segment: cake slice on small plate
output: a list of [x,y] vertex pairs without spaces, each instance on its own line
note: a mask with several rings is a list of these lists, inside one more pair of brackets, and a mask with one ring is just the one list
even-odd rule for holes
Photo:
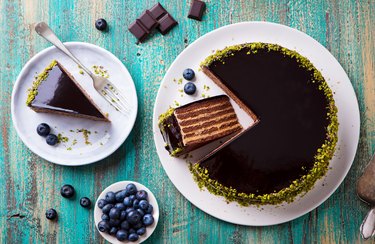
[[36,80],[33,82],[33,86],[29,90],[26,104],[36,112],[51,113],[100,121],[109,121],[105,115],[69,72],[57,61],[53,60],[43,72],[38,75]]

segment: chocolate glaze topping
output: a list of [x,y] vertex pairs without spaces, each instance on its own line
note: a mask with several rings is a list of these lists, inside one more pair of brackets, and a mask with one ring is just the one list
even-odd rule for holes
[[323,92],[318,90],[318,83],[311,83],[313,73],[300,65],[295,59],[273,50],[261,49],[256,53],[248,54],[249,49],[245,48],[222,60],[213,61],[208,67],[227,87],[258,115],[260,123],[223,149],[200,164],[203,167],[207,169],[211,179],[216,180],[225,186],[234,188],[239,192],[261,194],[273,193],[289,186],[292,182],[308,172],[313,167],[314,157],[326,138],[326,128],[329,123],[327,116],[328,102]]
[[49,69],[47,78],[38,86],[38,92],[34,99],[30,104],[32,107],[52,110],[62,112],[87,115],[92,116],[99,118],[105,118],[95,106],[88,100],[84,94],[77,86],[74,82],[65,71],[61,68],[59,64],[55,64],[50,71]]

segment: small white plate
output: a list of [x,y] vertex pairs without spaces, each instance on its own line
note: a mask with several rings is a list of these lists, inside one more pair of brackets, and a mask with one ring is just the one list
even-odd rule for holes
[[[14,126],[18,134],[27,147],[36,154],[49,161],[58,164],[72,166],[82,165],[92,163],[101,160],[114,152],[125,141],[132,129],[137,115],[137,95],[133,81],[128,71],[121,61],[108,51],[93,44],[77,42],[69,42],[65,44],[68,48],[86,67],[90,68],[94,65],[102,66],[109,73],[109,80],[115,84],[123,93],[127,99],[130,111],[126,116],[117,111],[97,93],[93,86],[91,78],[86,74],[79,74],[80,68],[64,54],[55,47],[50,47],[40,52],[27,62],[19,75],[12,92],[11,109],[12,117]],[[58,60],[74,77],[101,109],[105,113],[109,114],[110,123],[106,122],[101,122],[46,113],[37,113],[26,106],[27,91],[32,85],[35,76],[44,70],[47,65],[54,59]],[[64,143],[60,143],[56,146],[50,146],[46,144],[44,137],[39,136],[36,132],[37,125],[41,123],[46,123],[51,126],[52,132],[56,135],[60,133],[70,140]],[[91,132],[87,140],[91,143],[87,145],[82,132],[76,132],[81,129],[85,129]]]
[[94,219],[96,228],[98,229],[98,224],[101,220],[102,212],[98,205],[98,201],[105,198],[106,193],[110,191],[115,192],[125,189],[126,185],[133,183],[137,188],[137,190],[145,190],[148,194],[148,201],[153,207],[153,212],[152,214],[154,219],[154,223],[146,228],[146,233],[139,238],[137,242],[133,242],[127,241],[122,242],[117,240],[116,237],[112,236],[107,233],[105,233],[98,231],[102,236],[104,238],[108,241],[115,244],[128,243],[141,243],[148,239],[152,234],[156,228],[158,222],[159,216],[159,209],[157,201],[155,197],[151,191],[146,187],[138,182],[130,181],[120,181],[109,186],[100,194],[95,204],[94,215]]
[[[351,83],[347,75],[336,59],[318,42],[304,33],[283,25],[264,22],[244,22],[223,27],[204,35],[186,48],[176,59],[167,72],[161,84],[155,103],[153,121],[154,140],[161,163],[170,179],[179,191],[191,202],[200,209],[213,216],[232,223],[253,226],[261,226],[277,224],[292,220],[314,209],[326,200],[337,188],[344,179],[352,164],[358,146],[360,122],[358,103]],[[200,99],[202,93],[212,96],[225,93],[201,72],[198,72],[200,63],[215,50],[224,48],[228,46],[247,42],[257,42],[274,43],[296,51],[309,59],[322,74],[333,91],[335,102],[338,108],[339,129],[337,150],[334,157],[329,164],[331,168],[324,179],[319,180],[311,191],[291,204],[284,204],[276,206],[268,205],[259,208],[255,206],[243,207],[234,202],[227,203],[223,197],[213,195],[206,190],[200,190],[195,182],[189,170],[186,159],[170,157],[168,153],[164,148],[164,142],[157,124],[159,115],[165,112],[169,106],[177,107],[175,101],[182,105]],[[193,96],[181,95],[180,91],[186,82],[179,84],[178,79],[182,77],[182,71],[187,68],[193,68],[196,72],[197,95]],[[211,87],[208,91],[204,90],[204,85]]]

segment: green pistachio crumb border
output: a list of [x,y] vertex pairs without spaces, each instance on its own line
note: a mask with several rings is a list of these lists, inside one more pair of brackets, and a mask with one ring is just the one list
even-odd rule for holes
[[29,90],[28,88],[28,93],[26,103],[27,106],[31,106],[31,104],[35,98],[38,93],[38,88],[41,83],[45,80],[47,79],[49,72],[57,63],[56,59],[55,61],[54,59],[44,70],[44,71],[37,76],[35,81],[33,83],[31,88]]
[[322,75],[307,58],[293,51],[275,44],[259,43],[247,43],[228,47],[215,53],[207,58],[201,63],[201,67],[210,65],[215,61],[219,61],[225,64],[224,57],[233,56],[235,52],[247,48],[248,50],[247,55],[256,54],[259,50],[278,51],[291,58],[295,59],[300,65],[313,73],[311,80],[312,83],[318,83],[318,89],[323,91],[328,103],[328,108],[327,118],[330,122],[326,129],[326,138],[323,144],[316,152],[314,166],[309,170],[307,174],[298,179],[294,180],[289,187],[283,189],[278,192],[260,195],[253,193],[248,194],[238,191],[232,187],[224,186],[219,182],[210,178],[208,170],[198,164],[190,164],[189,167],[194,179],[201,189],[205,187],[211,193],[222,196],[228,201],[237,201],[241,206],[256,205],[264,205],[268,204],[275,205],[285,202],[289,203],[294,201],[298,195],[306,193],[313,188],[316,181],[326,175],[329,167],[329,163],[334,154],[337,141],[338,126],[337,109],[334,101],[332,92]]

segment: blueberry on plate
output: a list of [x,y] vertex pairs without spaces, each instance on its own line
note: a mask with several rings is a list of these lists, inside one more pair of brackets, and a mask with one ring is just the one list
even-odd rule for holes
[[107,204],[102,208],[102,212],[106,214],[108,214],[113,207],[113,204]]
[[124,230],[129,230],[130,226],[130,225],[127,221],[123,221],[121,224],[120,228]]
[[138,234],[135,233],[131,233],[130,235],[129,233],[128,240],[133,242],[138,240],[139,238]]
[[110,226],[108,222],[108,221],[103,220],[98,223],[98,228],[100,232],[108,232],[110,230]]
[[116,202],[115,193],[111,191],[110,191],[108,192],[107,192],[105,196],[105,200],[109,203],[114,203]]
[[136,230],[133,228],[131,228],[128,230],[129,234],[134,233],[136,233]]
[[152,214],[153,210],[153,207],[150,203],[149,206],[147,209],[146,211],[145,209],[145,213],[150,214]]
[[136,195],[136,199],[141,200],[147,200],[148,196],[147,192],[143,190],[141,190],[137,192]]
[[187,80],[191,80],[195,77],[195,73],[192,69],[188,68],[184,70],[183,73],[183,77]]
[[119,219],[121,212],[122,211],[114,207],[109,211],[109,214],[108,214],[111,219]]
[[45,137],[46,136],[50,133],[50,127],[49,125],[45,123],[42,123],[37,126],[37,131],[38,135]]
[[143,216],[143,223],[147,226],[152,225],[154,221],[154,219],[152,215],[151,214],[147,214]]
[[129,195],[129,199],[132,201],[133,201],[137,198],[136,197],[133,193],[132,195]]
[[137,209],[137,211],[141,216],[142,218],[145,214],[144,211],[141,209]]
[[184,92],[189,95],[193,95],[196,91],[196,87],[195,84],[191,83],[193,82],[189,82],[185,84],[184,88]]
[[57,218],[57,213],[55,209],[51,208],[52,209],[48,209],[45,214],[46,218],[50,220],[53,220]]
[[136,224],[132,225],[132,227],[136,230],[137,230],[143,226],[144,225],[140,222],[139,222]]
[[122,222],[118,219],[110,219],[109,222],[110,227],[118,227],[121,223]]
[[90,199],[86,197],[82,197],[80,200],[80,205],[85,208],[90,208],[91,206],[91,201]]
[[132,207],[127,208],[126,211],[125,209],[126,213],[132,212],[130,211],[136,210]]
[[123,203],[119,202],[121,203],[116,203],[114,207],[115,208],[119,209],[121,211],[126,209],[126,207]]
[[139,207],[139,202],[141,202],[137,199],[135,199],[133,203],[133,207],[134,209],[138,209]]
[[129,207],[133,205],[133,201],[129,198],[131,197],[125,197],[123,202],[126,207]]
[[100,209],[102,209],[106,204],[107,206],[107,202],[103,199],[100,199],[97,204]]
[[101,219],[105,221],[109,221],[110,219],[110,217],[106,214],[102,214]]
[[131,183],[126,186],[126,190],[128,194],[133,195],[137,193],[137,189],[135,185],[132,183]]
[[141,218],[142,218],[140,214],[135,210],[132,210],[134,211],[131,211],[127,214],[127,218],[126,219],[129,223],[133,225],[138,223],[141,222]]
[[46,143],[49,145],[53,146],[57,144],[58,142],[58,137],[56,135],[52,134],[48,134],[46,138]]
[[75,190],[73,186],[68,184],[66,184],[62,186],[60,190],[61,195],[65,198],[69,198],[73,197],[74,193],[75,195]]
[[147,210],[149,206],[149,204],[147,200],[141,200],[139,203],[139,208],[143,210]]
[[121,190],[123,191],[116,192],[115,197],[116,202],[123,202],[124,199],[126,195],[126,190]]
[[126,218],[127,214],[125,210],[121,211],[119,219],[120,221],[124,221]]
[[106,30],[107,28],[107,23],[105,19],[101,18],[100,18],[96,20],[95,25],[96,29],[100,30],[101,31]]
[[109,234],[115,236],[118,230],[116,227],[111,227],[110,232],[109,230]]
[[117,240],[120,241],[124,241],[128,238],[128,234],[126,230],[123,230],[121,229],[117,231],[116,236]]
[[146,227],[143,227],[139,228],[136,232],[137,234],[141,236],[142,235],[146,233]]

